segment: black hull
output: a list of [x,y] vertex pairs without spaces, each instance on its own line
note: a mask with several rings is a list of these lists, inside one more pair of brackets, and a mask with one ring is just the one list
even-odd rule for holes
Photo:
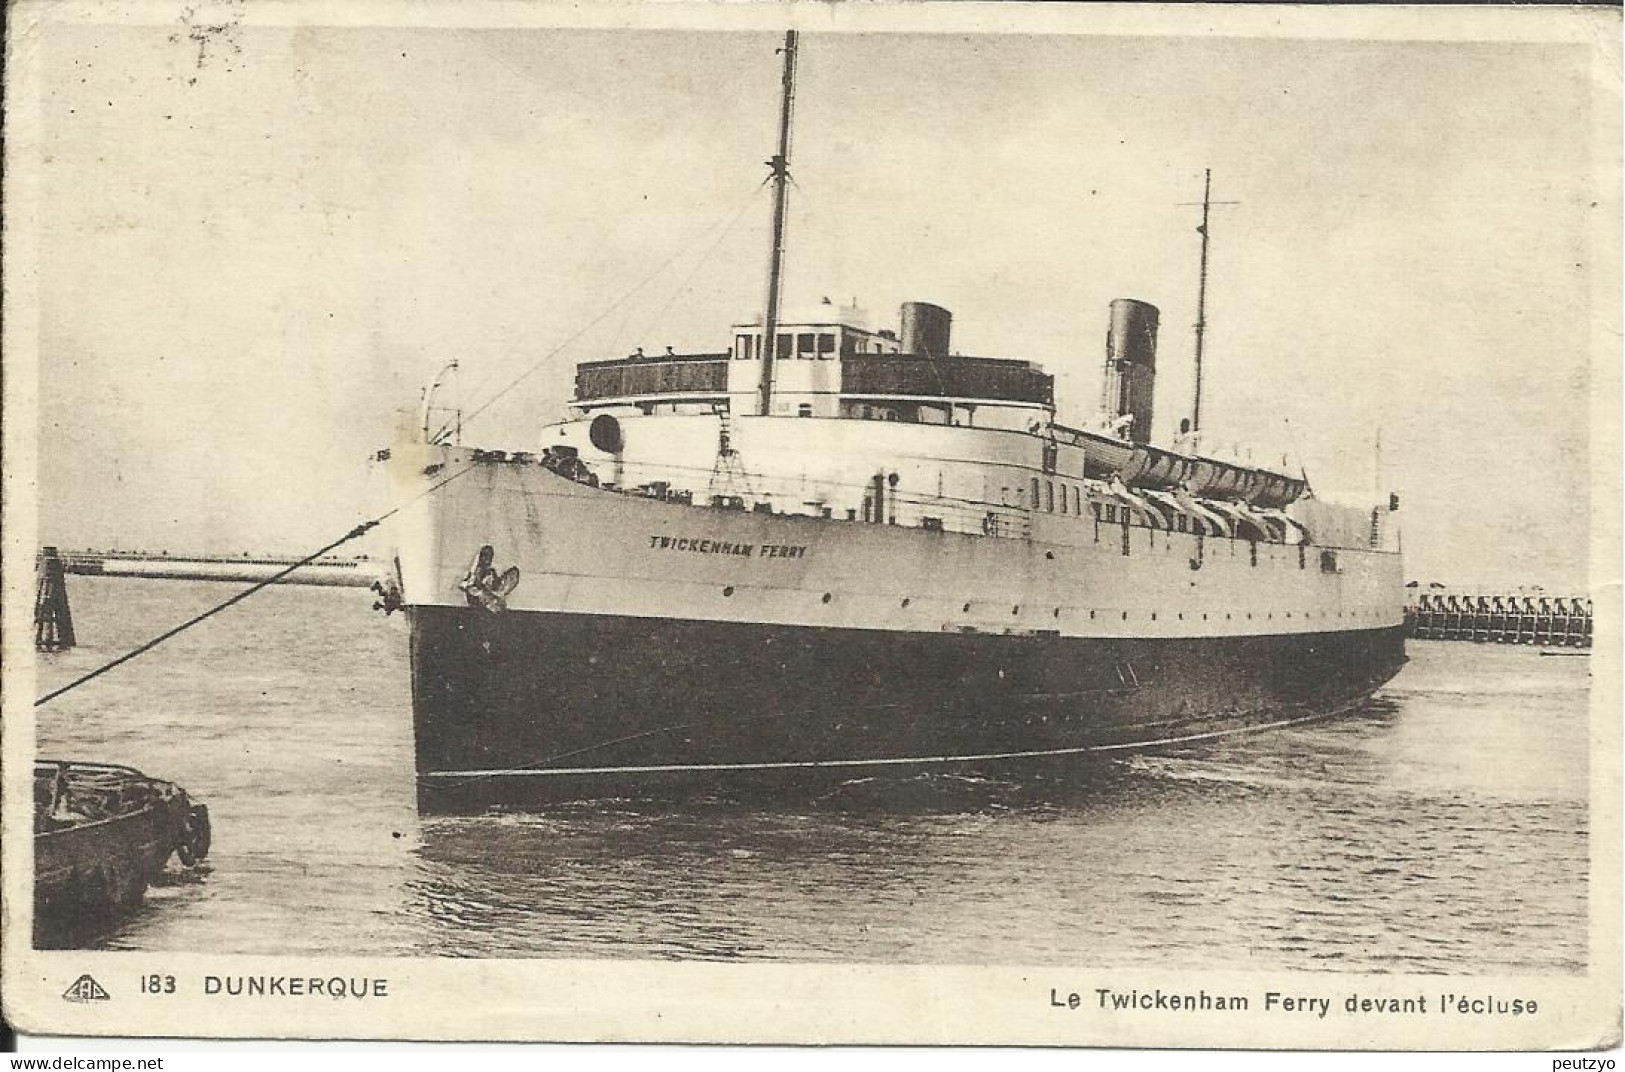
[[166,809],[156,804],[133,814],[35,836],[35,945],[42,948],[71,943],[74,934],[106,931],[141,903],[147,888],[163,868],[173,848]]
[[148,888],[164,873],[170,856],[178,854],[186,867],[207,856],[211,835],[207,806],[194,804],[179,786],[151,778],[131,768],[109,764],[41,759],[35,765],[34,864],[34,943],[36,948],[82,947],[113,928],[140,905]]
[[436,813],[573,798],[762,789],[795,796],[839,780],[921,769],[1010,775],[1075,767],[1080,757],[1108,755],[1333,714],[1357,703],[1394,675],[1404,663],[1404,627],[1327,633],[1191,639],[1101,639],[788,627],[748,623],[411,607],[411,656],[420,811]]

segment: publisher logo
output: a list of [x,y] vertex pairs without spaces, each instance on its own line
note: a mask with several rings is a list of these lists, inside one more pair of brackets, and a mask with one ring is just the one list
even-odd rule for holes
[[62,999],[73,1002],[85,1002],[110,1000],[110,994],[88,973],[82,975],[63,992]]

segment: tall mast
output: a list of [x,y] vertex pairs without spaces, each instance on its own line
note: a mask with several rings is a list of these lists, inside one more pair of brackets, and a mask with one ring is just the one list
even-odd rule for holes
[[1229,205],[1240,203],[1232,201],[1212,202],[1211,197],[1211,169],[1204,169],[1204,196],[1202,204],[1202,222],[1197,232],[1201,235],[1201,251],[1197,316],[1194,328],[1195,334],[1195,361],[1194,394],[1191,422],[1191,432],[1199,431],[1201,422],[1202,377],[1205,331],[1206,327],[1205,308],[1209,261],[1209,233],[1210,209],[1214,204]]
[[1202,371],[1205,322],[1205,300],[1208,270],[1210,197],[1211,189],[1211,169],[1204,169],[1204,199],[1202,205],[1202,221],[1199,231],[1201,238],[1201,249],[1197,317],[1195,323],[1195,361],[1194,396],[1191,427],[1193,432],[1200,429],[1202,389]]
[[797,30],[787,30],[783,50],[784,60],[780,114],[778,152],[768,163],[774,190],[774,198],[767,298],[761,345],[760,413],[767,416],[771,411],[774,360],[776,356],[789,164],[791,119],[793,109]]

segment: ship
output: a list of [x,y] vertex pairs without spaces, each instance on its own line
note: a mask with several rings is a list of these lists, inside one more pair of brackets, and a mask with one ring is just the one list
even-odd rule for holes
[[429,814],[566,799],[745,790],[797,795],[843,780],[954,773],[1015,779],[1089,777],[1087,760],[1287,726],[1356,709],[1403,666],[1405,620],[1396,502],[1349,508],[1315,497],[1304,473],[1256,466],[1201,450],[1200,355],[1206,287],[1207,197],[1205,193],[1196,404],[1170,446],[1151,442],[1160,310],[1141,299],[1110,300],[1099,422],[1078,428],[1057,421],[1053,377],[1037,362],[956,352],[950,310],[926,301],[905,302],[893,327],[851,304],[781,309],[790,134],[798,39],[785,35],[765,309],[738,321],[714,351],[626,356],[579,363],[568,413],[520,450],[472,446],[430,418],[433,390],[425,390],[420,426],[381,453],[400,509],[384,608],[407,615],[419,811]]

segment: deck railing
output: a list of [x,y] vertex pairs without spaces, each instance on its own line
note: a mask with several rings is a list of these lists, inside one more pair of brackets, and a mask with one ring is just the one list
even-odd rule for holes
[[841,393],[851,395],[963,398],[1024,402],[1049,406],[1053,400],[1053,378],[1025,362],[957,356],[938,359],[907,355],[859,355],[842,358]]
[[584,363],[577,367],[575,397],[578,402],[631,396],[685,394],[723,394],[727,392],[729,362],[726,354],[702,354]]

